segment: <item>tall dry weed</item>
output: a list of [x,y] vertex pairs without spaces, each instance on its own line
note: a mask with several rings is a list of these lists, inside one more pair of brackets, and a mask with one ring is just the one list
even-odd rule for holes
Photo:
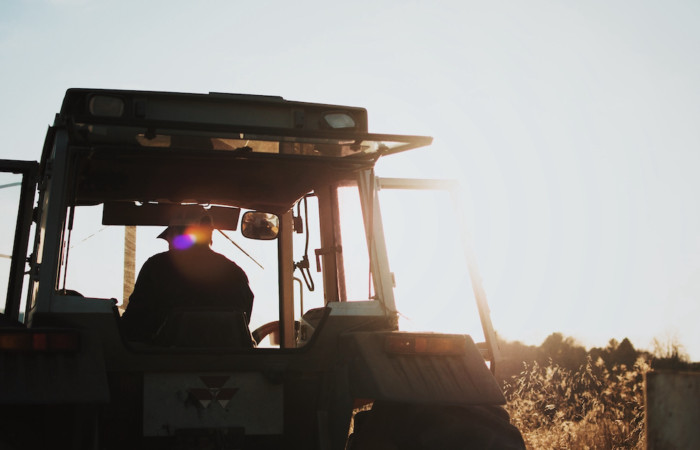
[[514,377],[504,385],[512,421],[522,432],[529,449],[641,449],[645,447],[644,424],[644,373],[650,370],[650,364],[641,358],[629,369],[624,365],[615,366],[611,369],[607,369],[602,359],[593,361],[589,358],[586,364],[573,372],[552,363],[542,366],[536,363],[526,365],[520,375]]

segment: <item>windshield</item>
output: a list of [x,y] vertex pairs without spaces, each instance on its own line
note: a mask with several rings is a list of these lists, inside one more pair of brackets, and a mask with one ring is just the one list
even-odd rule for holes
[[[129,280],[129,272],[137,276],[145,262],[154,255],[168,251],[168,242],[158,236],[165,230],[166,226],[136,226],[102,225],[103,205],[75,207],[73,228],[65,244],[68,248],[63,265],[58,288],[90,298],[114,298],[122,314],[133,289],[133,279]],[[246,274],[255,297],[255,302],[251,319],[251,328],[278,318],[277,258],[277,241],[252,240],[242,237],[239,231],[222,230],[212,233],[212,249],[239,265]],[[129,255],[129,246],[135,254]],[[239,247],[230,242],[228,238],[232,239]]]
[[[325,206],[331,204],[336,187],[349,185],[365,163],[329,164],[317,158],[288,159],[263,153],[241,157],[226,151],[208,150],[200,153],[187,149],[174,149],[99,146],[90,148],[72,148],[74,175],[69,175],[69,204],[66,209],[62,254],[56,288],[61,294],[82,296],[93,299],[113,299],[123,315],[134,290],[134,283],[151,258],[168,251],[170,243],[160,236],[174,220],[190,220],[203,213],[212,221],[211,249],[239,266],[245,274],[254,298],[252,312],[247,311],[250,330],[280,319],[281,303],[293,309],[294,320],[299,320],[308,311],[323,307],[330,300],[372,300],[371,281],[357,188],[340,188],[341,192],[354,191],[340,195],[344,217],[349,217],[353,223],[345,245],[322,245],[318,190],[326,196]],[[292,216],[293,230],[288,227],[284,232],[293,242],[291,253],[282,253],[279,237],[265,240],[248,239],[240,233],[241,221],[251,211],[263,213],[258,218],[272,214],[280,218]],[[335,275],[325,276],[324,258],[335,257],[337,262],[329,270]],[[280,280],[292,273],[291,286]],[[348,257],[347,269],[342,268],[345,253]],[[325,289],[339,293],[327,298]],[[285,275],[281,276],[279,267],[285,267]],[[331,211],[326,207],[325,217],[330,217]]]
[[[64,253],[57,288],[61,293],[100,299],[114,299],[122,314],[127,307],[136,279],[149,258],[168,251],[169,245],[162,235],[167,228],[158,212],[172,214],[184,212],[189,214],[198,205],[109,203],[68,208],[64,244]],[[279,319],[280,292],[279,279],[279,239],[256,240],[243,237],[238,222],[239,213],[221,212],[216,209],[232,210],[228,208],[210,206],[207,213],[225,229],[213,231],[211,249],[237,264],[245,273],[255,297],[250,320],[250,330]],[[321,245],[321,229],[318,197],[310,191],[289,212],[294,218],[293,248],[292,257],[294,284],[293,292],[295,320],[300,320],[305,313],[323,307],[327,301],[324,294],[325,269],[321,255],[327,251]],[[338,267],[338,286],[325,289],[338,290],[340,301],[365,301],[374,299],[365,234],[357,186],[338,187],[337,193],[341,235],[335,257]],[[242,208],[239,215],[243,217],[248,209]]]
[[400,329],[407,331],[424,331],[454,333],[472,332],[472,337],[478,340],[484,334],[479,332],[482,328],[476,306],[463,246],[464,233],[453,202],[448,191],[439,190],[391,189],[385,188],[380,191],[380,197],[388,255],[395,286],[394,291]]

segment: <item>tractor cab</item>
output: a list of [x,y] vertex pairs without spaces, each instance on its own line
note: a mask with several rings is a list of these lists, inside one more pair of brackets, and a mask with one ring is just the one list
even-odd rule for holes
[[[380,189],[453,189],[453,184],[431,180],[381,179],[373,173],[378,158],[431,144],[431,137],[368,133],[367,111],[363,108],[288,101],[280,97],[227,94],[191,94],[70,88],[46,138],[40,162],[0,160],[0,171],[9,189],[18,190],[15,219],[3,229],[9,243],[4,251],[7,296],[0,322],[1,404],[18,407],[0,409],[0,439],[38,414],[71,448],[346,448],[353,411],[373,404],[498,405],[505,401],[492,373],[499,355],[478,273],[469,271],[484,339],[476,344],[469,335],[399,331],[400,313],[394,298],[395,279],[389,265],[379,194]],[[240,266],[254,295],[252,312],[206,305],[199,293],[188,293],[187,306],[175,305],[151,340],[134,340],[123,332],[122,321],[136,284],[141,267],[153,256],[170,251],[163,232],[173,225],[203,221],[212,226],[211,249]],[[25,443],[26,448],[43,448],[51,442],[37,435]],[[454,215],[448,225],[459,230],[464,226]],[[425,304],[435,301],[427,290]]]
[[[338,193],[357,188],[359,173],[369,173],[379,156],[430,144],[431,138],[368,134],[365,109],[291,102],[275,97],[220,94],[198,95],[70,89],[42,154],[42,171],[52,175],[40,200],[45,206],[34,256],[42,270],[29,279],[29,293],[16,318],[31,324],[37,315],[57,309],[110,308],[116,304],[121,314],[127,308],[136,273],[146,258],[168,247],[156,236],[175,219],[206,215],[214,221],[213,249],[236,261],[248,275],[256,298],[250,326],[275,335],[273,341],[283,347],[296,347],[300,332],[308,339],[309,329],[301,330],[298,319],[305,311],[303,303],[320,307],[347,300]],[[352,300],[377,301],[380,311],[395,309],[388,289],[378,295],[368,291]],[[363,276],[369,280],[369,257],[365,250]],[[359,218],[364,213],[356,200],[356,211],[346,212]],[[383,276],[379,272],[370,278],[379,282]],[[237,228],[241,218],[244,226],[242,236]],[[366,247],[367,243],[353,242],[352,247]]]

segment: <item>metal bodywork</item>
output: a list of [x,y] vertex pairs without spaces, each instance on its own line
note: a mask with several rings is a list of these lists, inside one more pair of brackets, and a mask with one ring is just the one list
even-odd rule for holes
[[700,447],[700,430],[697,425],[700,420],[700,374],[696,372],[668,371],[652,371],[645,373],[645,417],[647,448],[651,450],[662,449],[687,449]]
[[[398,331],[392,276],[385,247],[378,190],[408,186],[396,180],[376,178],[372,169],[378,157],[430,144],[431,137],[368,134],[366,111],[361,108],[293,102],[274,97],[216,94],[209,95],[75,89],[68,91],[56,123],[49,130],[40,163],[0,161],[1,169],[24,174],[8,294],[0,338],[0,442],[40,449],[49,442],[39,437],[18,443],[11,430],[23,422],[61,429],[56,445],[77,448],[257,448],[344,449],[353,407],[375,400],[420,404],[489,405],[505,403],[502,394],[484,359],[490,360],[492,370],[499,357],[484,295],[477,272],[471,273],[486,342],[477,346],[469,336],[419,335],[419,339],[456,345],[459,351],[393,354],[385,346],[389,339],[417,336]],[[74,207],[104,203],[103,225],[165,225],[161,205],[179,211],[185,206],[214,204],[224,208],[245,208],[279,215],[277,246],[279,348],[163,347],[125,341],[119,330],[119,313],[113,299],[85,297],[62,286],[61,273],[67,263]],[[295,322],[294,249],[294,205],[311,194],[318,199],[320,248],[315,252],[322,270],[323,307],[306,310]],[[361,199],[374,295],[365,301],[346,302],[337,188],[356,185]],[[14,333],[31,336],[26,347],[13,347]],[[35,223],[33,251],[26,256],[32,218]],[[216,216],[224,223],[239,212],[226,209]],[[155,210],[134,211],[133,204],[150,204]],[[35,182],[38,187],[38,203],[32,215]],[[26,295],[23,309],[21,299],[23,279]],[[52,407],[69,412],[55,416]],[[411,187],[429,187],[426,180]]]

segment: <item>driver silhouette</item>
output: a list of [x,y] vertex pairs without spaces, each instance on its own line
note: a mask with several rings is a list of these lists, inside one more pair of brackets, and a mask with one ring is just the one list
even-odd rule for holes
[[122,332],[128,340],[146,342],[151,342],[165,322],[168,315],[175,307],[229,307],[244,313],[248,323],[250,319],[254,295],[250,289],[247,276],[237,264],[211,249],[213,227],[211,220],[207,215],[198,220],[181,222],[167,227],[158,237],[167,240],[170,250],[151,256],[144,264],[139,273],[126,310],[121,319]]

